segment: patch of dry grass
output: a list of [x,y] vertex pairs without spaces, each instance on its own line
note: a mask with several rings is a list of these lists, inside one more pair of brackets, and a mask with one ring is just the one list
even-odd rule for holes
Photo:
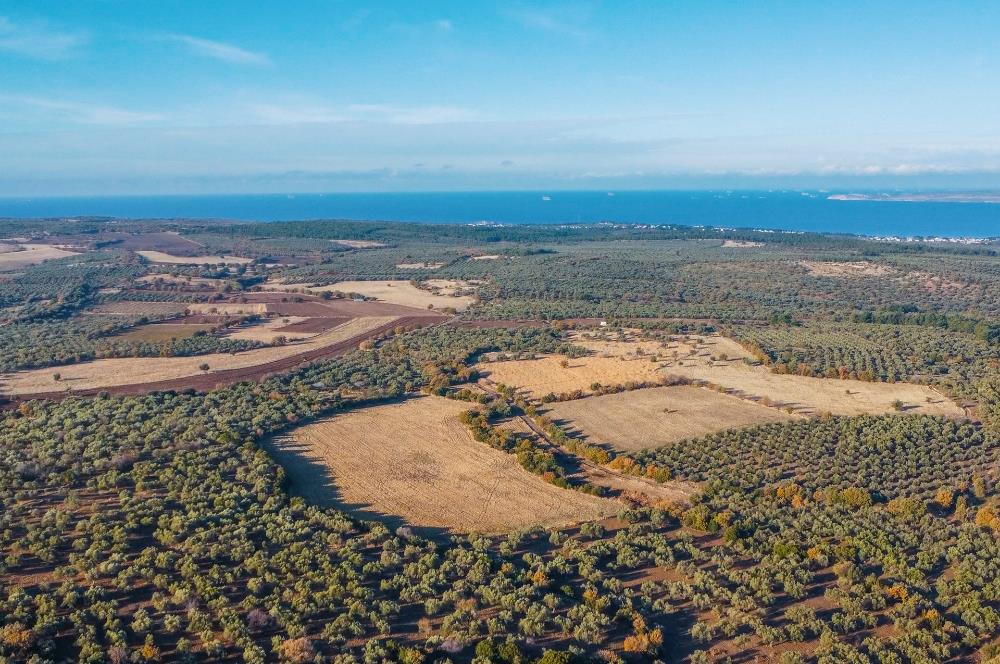
[[450,296],[440,291],[436,293],[416,287],[407,280],[390,280],[388,281],[344,281],[321,287],[309,287],[305,284],[286,284],[286,288],[305,288],[311,292],[320,292],[324,291],[339,292],[346,294],[355,293],[393,304],[423,309],[431,308],[438,309],[449,307],[462,311],[474,302],[473,296]]
[[807,269],[811,276],[844,278],[853,277],[877,277],[888,276],[896,272],[892,267],[878,264],[867,261],[843,262],[802,261],[798,263]]
[[0,252],[0,271],[16,270],[48,260],[78,255],[80,253],[67,250],[48,244],[25,243],[16,245],[4,244],[4,251]]
[[735,341],[717,336],[679,338],[669,343],[605,340],[594,335],[576,334],[572,341],[594,351],[598,355],[572,359],[552,355],[536,359],[485,363],[479,366],[494,381],[523,388],[538,396],[551,392],[587,391],[594,382],[611,385],[632,381],[655,382],[665,375],[674,375],[715,384],[730,390],[733,394],[804,414],[828,412],[839,415],[875,414],[897,412],[896,401],[902,402],[904,412],[958,417],[965,414],[959,406],[929,387],[907,383],[883,383],[774,374],[767,367],[750,365],[742,360],[748,354]]
[[344,246],[354,248],[377,248],[386,246],[385,244],[377,241],[359,240],[346,240],[336,239],[334,240],[330,240],[330,242]]
[[[399,403],[365,408],[302,427],[277,443],[280,458],[288,470],[294,491],[318,503],[358,508],[378,514],[397,516],[414,525],[466,531],[494,532],[519,529],[534,525],[559,525],[589,520],[616,513],[621,506],[613,501],[555,487],[522,469],[515,458],[474,440],[457,416],[470,405],[438,397],[422,397]],[[328,468],[337,496],[325,478],[316,475],[316,464]]]
[[153,263],[182,264],[195,265],[211,265],[223,263],[228,264],[243,264],[252,262],[252,259],[248,258],[228,255],[216,256],[178,256],[159,251],[149,250],[141,250],[135,252]]
[[793,416],[778,410],[704,388],[688,386],[674,386],[636,390],[550,404],[551,415],[559,421],[567,420],[572,427],[579,428],[590,443],[609,443],[618,449],[634,451],[657,447],[686,438],[696,437],[731,428],[741,428],[761,423],[785,420]]
[[410,263],[398,263],[395,267],[399,269],[418,270],[422,269],[431,270],[435,270],[441,268],[445,264],[438,262],[431,263],[429,262],[412,262]]

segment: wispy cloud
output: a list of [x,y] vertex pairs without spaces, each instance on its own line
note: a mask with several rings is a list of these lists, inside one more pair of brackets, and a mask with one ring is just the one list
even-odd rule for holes
[[406,107],[378,104],[355,104],[348,107],[348,111],[353,115],[355,119],[385,122],[392,124],[437,124],[472,121],[480,119],[479,114],[467,109],[449,106],[426,106]]
[[0,51],[43,60],[61,60],[71,57],[78,49],[89,41],[89,36],[83,32],[68,32],[55,29],[44,22],[15,23],[6,17],[0,15]]
[[586,20],[589,12],[584,7],[567,7],[556,9],[550,8],[544,9],[519,6],[506,9],[503,14],[528,29],[538,30],[580,38],[589,37],[589,32],[586,28]]
[[265,54],[248,50],[228,43],[182,34],[170,34],[163,36],[163,39],[182,45],[195,54],[234,64],[249,65],[270,65],[272,60]]
[[163,119],[163,114],[134,111],[110,105],[71,101],[26,95],[0,95],[0,102],[12,106],[28,110],[34,113],[45,113],[60,121],[75,124],[111,126],[129,126],[149,124]]
[[477,112],[463,108],[441,105],[415,106],[399,106],[387,104],[352,104],[344,106],[334,106],[303,99],[287,99],[281,102],[249,103],[250,121],[264,124],[279,125],[361,122],[397,125],[429,125],[475,121],[483,118]]

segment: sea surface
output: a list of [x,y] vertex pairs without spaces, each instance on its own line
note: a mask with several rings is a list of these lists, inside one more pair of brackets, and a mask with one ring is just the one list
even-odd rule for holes
[[1000,237],[1000,203],[975,203],[858,201],[827,200],[831,192],[715,192],[707,191],[531,192],[314,194],[98,197],[90,198],[0,198],[0,217],[109,216],[135,218],[206,218],[267,221],[318,219],[389,220],[440,223],[464,223],[545,224],[601,222],[700,225],[733,228],[779,229],[884,236],[921,237]]

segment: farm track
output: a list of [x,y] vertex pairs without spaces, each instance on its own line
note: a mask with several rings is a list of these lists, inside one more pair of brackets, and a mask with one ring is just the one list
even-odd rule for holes
[[399,327],[421,327],[445,323],[447,318],[440,315],[425,315],[400,317],[356,336],[305,352],[262,364],[161,381],[67,391],[44,392],[19,395],[8,395],[5,402],[0,403],[0,409],[11,408],[22,402],[41,399],[58,401],[71,397],[86,397],[104,393],[114,396],[132,396],[164,391],[178,391],[192,389],[199,391],[209,391],[244,381],[259,381],[272,377],[317,360],[344,354],[356,348],[360,342],[376,337]]

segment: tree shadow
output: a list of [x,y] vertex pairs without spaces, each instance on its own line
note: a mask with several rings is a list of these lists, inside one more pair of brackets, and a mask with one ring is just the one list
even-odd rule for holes
[[266,438],[260,442],[262,448],[285,470],[286,478],[285,488],[289,495],[303,498],[310,505],[342,511],[354,518],[381,523],[393,531],[404,528],[421,537],[438,541],[446,541],[454,534],[446,528],[414,525],[399,516],[378,511],[370,504],[347,502],[343,497],[328,466],[309,456],[310,446],[297,441],[287,433]]

